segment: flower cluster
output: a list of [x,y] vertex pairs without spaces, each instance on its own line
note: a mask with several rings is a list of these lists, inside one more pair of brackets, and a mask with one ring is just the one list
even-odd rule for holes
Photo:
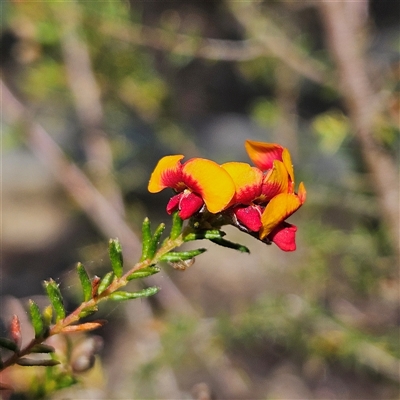
[[278,144],[258,142],[247,140],[244,146],[254,166],[241,162],[230,162],[220,165],[210,160],[199,158],[194,158],[182,163],[183,155],[173,155],[163,157],[156,166],[149,181],[148,190],[152,193],[158,192],[168,187],[173,189],[175,193],[168,202],[166,210],[170,214],[178,210],[179,216],[185,220],[205,212],[221,215],[232,224],[242,230],[257,236],[261,240],[267,243],[273,242],[284,251],[292,251],[296,249],[295,238],[297,227],[286,222],[287,218],[300,208],[306,198],[304,183],[300,183],[297,193],[295,190],[294,172],[289,151]]

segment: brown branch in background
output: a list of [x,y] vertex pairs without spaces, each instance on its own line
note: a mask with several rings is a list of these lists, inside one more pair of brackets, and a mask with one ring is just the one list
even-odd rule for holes
[[276,141],[284,145],[290,149],[293,159],[297,163],[299,152],[298,127],[299,117],[297,107],[300,88],[298,75],[293,73],[286,65],[282,65],[276,72],[276,82],[275,95],[280,114],[275,133]]
[[53,8],[55,14],[60,23],[62,33],[61,38],[61,44],[69,86],[72,93],[78,118],[84,133],[83,140],[84,148],[86,153],[88,170],[95,185],[119,213],[123,214],[124,210],[122,195],[118,186],[114,181],[111,171],[113,170],[113,163],[111,147],[106,133],[103,128],[104,124],[103,110],[100,97],[101,92],[94,75],[87,45],[78,34],[79,25],[81,20],[79,5],[71,1],[68,7],[57,6]]
[[[27,135],[28,145],[37,157],[48,166],[50,171],[82,209],[100,229],[104,233],[108,235],[123,237],[128,244],[126,251],[129,257],[137,258],[141,250],[139,241],[137,237],[125,224],[121,217],[105,198],[97,190],[78,167],[67,159],[59,147],[48,134],[41,125],[31,122],[29,125]],[[5,85],[1,82],[3,116],[7,119],[12,113],[17,119],[12,121],[8,121],[12,123],[19,119],[26,118],[28,112],[24,107],[11,93]]]
[[[114,348],[116,353],[111,360],[107,360],[107,364],[111,364],[109,369],[110,393],[117,393],[119,389],[128,387],[132,382],[132,376],[142,363],[150,363],[158,358],[161,345],[154,329],[154,321],[151,308],[148,303],[140,306],[134,302],[130,302],[125,309],[129,328],[119,333],[118,340]],[[250,379],[243,370],[238,370],[224,351],[223,345],[219,345],[215,340],[215,329],[216,321],[213,319],[196,316],[197,323],[193,338],[193,344],[189,352],[193,353],[194,357],[199,359],[208,372],[214,388],[218,388],[229,398],[249,398],[251,391],[249,384]],[[160,383],[164,384],[169,393],[171,386],[177,386],[176,381]],[[178,398],[169,395],[163,393],[165,398]],[[135,339],[132,344],[132,331],[135,335]],[[127,357],[127,346],[131,349],[128,353],[130,357]],[[133,393],[123,393],[128,397]],[[124,374],[118,373],[122,370]],[[124,365],[120,366],[122,361]]]
[[137,45],[144,46],[163,51],[179,55],[197,58],[202,58],[211,60],[228,61],[245,61],[254,59],[263,55],[263,50],[261,46],[253,40],[247,40],[239,41],[197,37],[165,30],[161,28],[156,28],[139,24],[119,25],[107,22],[103,22],[100,28],[102,33],[113,38]]
[[258,2],[226,2],[237,19],[244,27],[254,41],[260,45],[262,51],[260,55],[274,57],[278,59],[293,71],[317,83],[331,87],[334,84],[328,80],[327,71],[327,67],[320,61],[312,58],[309,54],[304,53],[286,34],[283,30],[278,27],[265,13],[261,12]]
[[[242,12],[238,11],[234,14],[253,35],[250,39],[238,41],[207,38],[202,38],[137,24],[125,25],[119,25],[107,23],[103,23],[101,27],[102,32],[108,36],[137,45],[145,46],[179,55],[221,61],[246,61],[268,56],[275,57],[284,62],[293,70],[299,74],[317,83],[330,85],[325,76],[325,68],[320,62],[302,54],[294,44],[279,31],[279,36],[271,35],[264,31],[260,34],[252,28],[254,15],[245,18]],[[247,8],[251,7],[249,3],[245,3]],[[234,1],[228,5],[234,7]],[[264,25],[268,27],[268,20]]]
[[[163,348],[159,332],[154,329],[154,317],[152,307],[148,301],[138,304],[134,301],[132,302],[127,302],[123,310],[125,314],[124,319],[126,322],[126,326],[115,333],[115,340],[113,340],[112,347],[108,352],[110,354],[105,363],[107,367],[107,387],[108,393],[105,394],[105,398],[131,398],[136,388],[134,387],[135,383],[133,377],[138,370],[145,364],[155,362]],[[170,398],[180,398],[181,394],[176,377],[171,368],[164,368],[158,372],[154,384],[155,392],[165,394]]]
[[[360,16],[356,19],[356,25],[351,21],[347,12],[350,1],[339,1],[321,0],[318,5],[326,31],[326,39],[333,58],[336,63],[341,92],[348,109],[349,115],[353,125],[355,136],[358,141],[363,158],[371,177],[371,185],[377,194],[380,205],[382,216],[389,230],[394,248],[400,256],[400,226],[399,203],[399,176],[395,161],[383,148],[374,136],[373,123],[378,111],[378,97],[372,88],[367,72],[367,67],[360,46],[358,33],[365,19]],[[351,16],[356,11],[353,6]],[[358,8],[359,12],[364,10]]]

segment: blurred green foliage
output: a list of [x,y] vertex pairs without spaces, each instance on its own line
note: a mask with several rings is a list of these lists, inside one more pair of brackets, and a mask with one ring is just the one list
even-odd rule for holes
[[[213,315],[208,333],[211,337],[204,346],[206,355],[227,353],[247,372],[249,380],[262,392],[251,372],[258,367],[266,377],[284,359],[300,368],[298,374],[312,390],[320,377],[304,373],[311,364],[319,371],[327,367],[332,375],[353,374],[355,385],[363,386],[363,371],[383,390],[379,393],[396,393],[399,379],[395,369],[399,365],[398,318],[398,267],[385,227],[378,214],[379,208],[353,136],[351,124],[340,99],[340,92],[332,86],[332,62],[321,38],[318,16],[289,2],[265,2],[254,24],[274,20],[273,34],[278,38],[284,32],[302,56],[322,63],[329,84],[321,85],[303,77],[287,67],[284,60],[267,53],[237,61],[200,60],[196,53],[203,37],[249,40],[230,5],[222,2],[206,5],[111,1],[29,2],[10,1],[3,4],[3,35],[8,31],[16,35],[16,42],[3,65],[3,79],[31,104],[36,118],[62,145],[71,158],[85,167],[81,128],[76,116],[76,105],[68,79],[63,49],[66,34],[73,24],[80,39],[86,46],[103,108],[103,123],[113,154],[114,175],[126,202],[128,220],[135,223],[149,213],[162,220],[163,204],[159,197],[151,203],[145,192],[149,172],[160,154],[178,153],[200,156],[213,146],[198,126],[222,113],[215,104],[223,104],[226,115],[236,112],[255,124],[264,134],[258,140],[283,142],[294,154],[298,181],[305,180],[309,198],[296,219],[299,240],[297,256],[290,259],[284,272],[279,270],[280,288],[243,301],[242,311],[230,311],[223,315],[214,315],[212,310],[200,310],[200,315]],[[198,370],[208,370],[195,347],[202,339],[203,319],[166,315],[159,329],[161,343],[158,353],[140,366],[131,377],[136,387],[136,396],[160,396],[152,386],[160,370],[167,367],[182,375],[208,376]],[[398,74],[393,66],[385,66],[374,77],[382,99],[382,111],[374,121],[375,135],[394,156],[399,156],[398,97]],[[7,151],[20,147],[22,126],[5,126],[3,148]],[[186,35],[193,53],[180,51],[183,41],[176,33]],[[155,31],[140,32],[143,26],[163,30],[161,36]],[[225,17],[219,25],[212,16],[216,11]],[[225,143],[236,140],[225,133]],[[379,58],[371,49],[370,59]],[[266,261],[264,268],[271,268],[271,263]],[[389,50],[398,53],[392,43]],[[186,293],[190,300],[192,294],[190,288]]]

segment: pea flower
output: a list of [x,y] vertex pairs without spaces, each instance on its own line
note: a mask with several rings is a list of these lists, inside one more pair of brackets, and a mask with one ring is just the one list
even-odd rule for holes
[[231,162],[223,164],[222,167],[229,173],[235,184],[235,194],[231,201],[232,212],[237,222],[247,229],[254,232],[258,232],[262,228],[261,217],[266,203],[279,193],[287,192],[288,186],[287,172],[282,162],[276,160],[268,174],[264,174],[259,168],[250,166],[249,164],[240,162]]
[[183,219],[188,219],[201,209],[205,205],[210,213],[217,213],[222,211],[230,204],[231,200],[235,193],[235,185],[231,177],[223,168],[213,161],[201,158],[196,158],[190,159],[182,164],[183,155],[172,155],[163,157],[156,166],[150,178],[148,189],[151,193],[155,193],[159,192],[165,188],[172,188],[176,193],[169,201],[166,208],[169,214],[175,211],[179,211],[179,216]]
[[304,184],[300,182],[298,193],[294,193],[294,172],[289,151],[280,145],[247,140],[245,146],[248,154],[253,163],[262,170],[266,171],[266,177],[273,175],[274,168],[278,165],[277,162],[282,163],[287,172],[287,189],[280,192],[270,199],[263,211],[261,217],[261,228],[259,232],[260,239],[264,240],[266,239],[273,242],[284,251],[293,251],[296,249],[295,238],[297,227],[284,221],[290,216],[299,209],[306,199],[306,192]]
[[176,211],[182,219],[187,219],[206,209],[212,214],[218,214],[218,219],[207,220],[210,214],[203,214],[202,218],[210,224],[224,224],[229,223],[267,243],[273,242],[281,249],[285,251],[292,251],[296,249],[295,236],[297,230],[296,226],[286,222],[287,218],[300,208],[306,199],[306,191],[303,183],[300,183],[297,194],[294,190],[295,185],[293,168],[290,154],[288,150],[279,144],[258,142],[247,140],[245,146],[248,154],[255,166],[241,162],[230,162],[220,165],[212,161],[201,158],[194,158],[182,163],[183,155],[172,155],[163,157],[156,166],[151,176],[147,189],[154,194],[166,188],[172,188],[175,192],[168,202],[166,209],[169,214]]

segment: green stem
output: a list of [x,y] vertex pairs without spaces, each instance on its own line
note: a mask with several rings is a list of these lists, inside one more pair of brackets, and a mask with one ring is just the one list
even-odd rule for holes
[[16,352],[3,362],[3,364],[0,370],[1,371],[14,364],[22,357],[30,354],[31,350],[34,346],[43,342],[48,337],[61,333],[65,327],[72,325],[80,320],[80,314],[86,309],[92,308],[102,301],[107,299],[110,294],[127,285],[129,276],[139,270],[155,264],[162,258],[162,256],[184,243],[183,237],[184,233],[183,233],[174,239],[168,239],[164,241],[160,248],[151,259],[146,259],[135,264],[132,268],[119,278],[117,278],[99,295],[89,300],[82,303],[73,311],[69,315],[55,323],[48,333],[45,337],[39,337],[34,339],[23,348]]
[[184,243],[182,235],[173,240],[168,239],[163,243],[162,247],[158,250],[153,258],[144,260],[139,262],[122,276],[116,279],[99,295],[86,302],[83,302],[81,305],[65,318],[56,323],[50,330],[49,336],[59,333],[66,327],[80,320],[79,314],[85,309],[94,307],[100,302],[107,299],[110,294],[123,287],[129,282],[128,277],[133,273],[139,270],[155,264],[160,260],[162,256]]

